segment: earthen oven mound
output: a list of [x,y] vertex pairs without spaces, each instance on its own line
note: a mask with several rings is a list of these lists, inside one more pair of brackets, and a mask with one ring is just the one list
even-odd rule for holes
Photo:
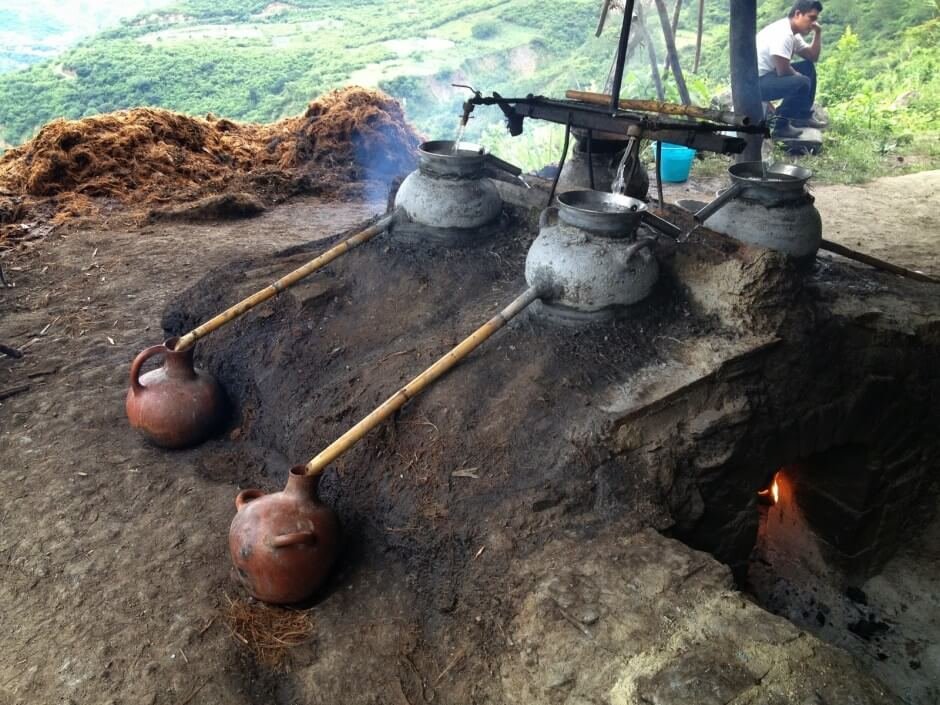
[[255,195],[272,202],[296,192],[337,193],[349,184],[367,179],[387,180],[411,170],[418,136],[406,122],[401,106],[386,94],[357,87],[336,90],[312,102],[304,114],[269,124],[240,123],[214,117],[198,118],[155,108],[139,108],[75,120],[56,119],[43,127],[34,139],[0,157],[0,192],[9,203],[0,203],[0,244],[24,230],[19,224],[43,212],[59,222],[78,216],[93,215],[116,206],[139,216],[154,207],[191,201],[212,194],[239,192]]

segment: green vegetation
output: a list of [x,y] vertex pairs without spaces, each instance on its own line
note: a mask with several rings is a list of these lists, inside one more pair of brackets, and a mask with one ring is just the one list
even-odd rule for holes
[[[194,114],[212,113],[236,119],[267,122],[302,111],[310,99],[334,87],[356,82],[379,87],[402,101],[411,120],[426,134],[444,138],[454,134],[464,92],[449,85],[466,82],[487,93],[561,95],[568,88],[602,91],[616,44],[620,15],[612,16],[602,37],[594,38],[599,2],[590,0],[363,0],[355,4],[334,0],[135,0],[163,5],[83,42],[58,57],[0,77],[0,145],[21,143],[50,119],[61,116],[75,118],[137,105],[159,106]],[[940,167],[940,70],[940,4],[931,0],[903,0],[885,4],[872,0],[824,0],[824,53],[820,68],[820,98],[831,118],[824,154],[809,161],[822,180],[852,182],[888,172]],[[697,76],[691,73],[696,21],[695,3],[685,2],[677,39],[693,100],[703,104],[728,90],[727,3],[706,3],[703,63]],[[560,127],[527,125],[524,138],[508,138],[498,109],[478,109],[466,135],[531,168],[556,159],[561,143]],[[627,66],[623,94],[638,97],[655,96],[646,50],[640,46]],[[790,0],[759,1],[760,25],[785,15]],[[661,66],[664,54],[655,10],[646,14]],[[666,81],[667,99],[678,98],[673,79]]]

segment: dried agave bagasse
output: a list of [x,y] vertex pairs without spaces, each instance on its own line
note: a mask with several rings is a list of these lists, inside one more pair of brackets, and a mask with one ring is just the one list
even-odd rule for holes
[[350,183],[367,178],[388,179],[411,170],[418,137],[406,121],[397,101],[379,92],[351,86],[328,94],[312,102],[304,114],[269,124],[238,123],[213,117],[199,118],[154,108],[139,108],[76,120],[57,119],[44,126],[33,140],[0,156],[0,194],[9,199],[17,199],[16,218],[0,218],[0,244],[13,234],[39,203],[52,202],[56,221],[95,214],[104,206],[120,205],[131,211],[162,204],[186,202],[210,194],[232,191],[255,193],[263,198],[275,198],[297,190],[298,180],[322,193],[330,193]]

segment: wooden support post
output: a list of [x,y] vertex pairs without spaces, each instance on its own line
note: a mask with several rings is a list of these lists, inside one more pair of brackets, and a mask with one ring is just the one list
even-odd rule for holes
[[642,41],[646,44],[651,68],[651,73],[659,102],[665,102],[665,96],[663,84],[659,73],[658,64],[658,60],[651,36],[646,26],[645,18],[642,11],[642,4],[638,8],[638,28],[642,38]]
[[[672,32],[674,38],[677,31],[682,5],[682,0],[676,0],[676,2],[672,22]],[[667,56],[663,69],[663,74],[664,80],[668,75],[670,64],[669,57]]]
[[[731,0],[730,23],[730,58],[734,112],[739,115],[747,116],[755,125],[763,120],[763,111],[758,83],[756,40],[756,0]],[[737,158],[738,162],[762,160],[761,149],[763,139],[761,135],[740,135],[747,140],[747,147]]]
[[697,32],[695,58],[694,60],[693,73],[698,73],[700,65],[701,52],[703,32],[704,0],[699,0],[698,7]]
[[669,59],[673,67],[673,72],[682,103],[686,105],[690,105],[691,101],[678,57],[673,34],[671,30],[670,22],[667,9],[665,5],[665,0],[655,0],[656,5],[660,19]]

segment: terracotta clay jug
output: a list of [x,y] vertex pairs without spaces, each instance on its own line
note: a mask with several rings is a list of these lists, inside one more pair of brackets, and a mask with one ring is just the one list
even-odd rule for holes
[[[130,386],[126,399],[126,413],[132,427],[139,429],[154,444],[168,448],[180,448],[198,444],[214,432],[224,419],[226,411],[226,399],[221,387],[210,375],[195,370],[193,363],[193,348],[178,352],[173,349],[178,338],[171,338],[161,345],[151,347],[141,352],[132,363],[130,373]],[[165,358],[162,366],[141,376],[140,371],[146,360],[161,354]]]
[[320,475],[307,476],[303,465],[292,467],[284,491],[269,494],[257,489],[247,489],[238,494],[235,501],[237,512],[231,524],[229,535],[230,552],[238,577],[252,596],[264,602],[282,604],[299,602],[313,595],[327,579],[338,552],[340,530],[336,514],[319,499],[317,492]]

